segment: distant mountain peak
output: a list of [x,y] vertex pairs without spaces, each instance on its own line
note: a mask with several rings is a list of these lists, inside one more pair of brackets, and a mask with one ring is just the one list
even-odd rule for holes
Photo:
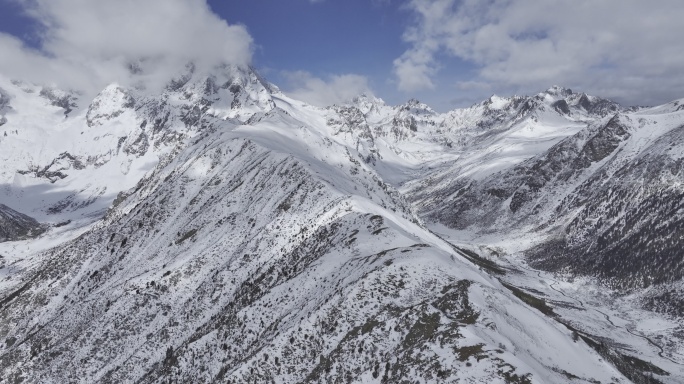
[[357,108],[365,115],[373,113],[379,113],[381,108],[387,107],[386,103],[380,98],[374,96],[374,95],[366,93],[362,93],[351,100],[349,104]]
[[511,99],[505,97],[501,97],[495,94],[491,96],[483,102],[484,105],[491,109],[502,109],[506,107],[509,103]]
[[551,95],[562,96],[568,96],[573,94],[573,92],[571,89],[556,85],[552,85],[554,86],[549,87],[544,93]]
[[412,114],[429,115],[435,115],[437,114],[431,107],[426,104],[421,102],[415,98],[411,98],[404,104],[398,107],[401,112],[406,111]]

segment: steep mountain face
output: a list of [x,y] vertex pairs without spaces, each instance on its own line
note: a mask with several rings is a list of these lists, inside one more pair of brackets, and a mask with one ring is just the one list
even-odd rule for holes
[[1,203],[0,206],[0,242],[9,241],[13,241],[37,236],[44,232],[45,228],[38,223],[35,219],[14,210]]
[[[318,119],[289,106],[268,113],[252,126],[241,126],[231,131],[227,125],[202,134],[167,165],[160,165],[131,195],[121,200],[99,227],[63,246],[46,252],[10,289],[2,304],[0,368],[7,380],[118,382],[387,382],[444,381],[561,382],[569,377],[594,378],[608,382],[623,375],[585,344],[573,341],[571,330],[522,303],[495,278],[481,272],[459,252],[421,226],[401,196],[347,148],[322,135],[325,125],[313,125]],[[287,100],[276,98],[285,107]]]
[[[347,104],[318,109],[289,98],[250,70],[225,66],[212,75],[195,73],[193,67],[174,80],[160,94],[111,84],[88,104],[83,95],[3,80],[7,134],[0,142],[10,159],[2,165],[2,201],[19,201],[49,221],[62,220],[37,239],[0,245],[0,382],[156,382],[399,383],[432,382],[569,383],[680,382],[684,377],[677,355],[681,344],[655,339],[616,310],[571,297],[559,280],[546,284],[541,272],[497,255],[500,250],[439,235],[429,227],[434,221],[455,228],[495,232],[505,239],[514,225],[557,236],[529,255],[541,267],[563,271],[596,234],[605,234],[605,255],[633,232],[610,232],[616,223],[632,223],[681,212],[674,192],[667,205],[629,189],[610,189],[604,182],[638,176],[667,182],[681,176],[676,160],[679,152],[678,103],[651,110],[629,111],[611,102],[556,87],[533,97],[493,98],[469,108],[440,114],[414,99],[396,108],[364,95]],[[557,244],[566,241],[548,267],[541,247]],[[616,195],[630,201],[614,215],[611,204]],[[651,248],[658,232],[632,241]],[[588,214],[611,217],[598,225]],[[28,165],[10,156],[30,156]],[[81,218],[92,227],[67,222]],[[653,309],[663,296],[651,296]],[[678,327],[667,330],[677,340]]]
[[[571,265],[575,273],[592,274],[611,279],[613,284],[623,287],[647,287],[651,285],[682,280],[682,272],[684,231],[684,190],[682,184],[684,173],[682,153],[684,149],[684,124],[658,138],[634,159],[622,162],[616,159],[615,163],[597,171],[585,181],[556,208],[557,215],[568,216],[568,212],[574,212],[574,217],[565,228],[565,233],[531,252],[536,265],[547,268],[560,268]],[[548,251],[557,248],[554,253]]]
[[682,280],[683,252],[682,190],[684,151],[684,117],[677,101],[669,105],[606,117],[574,135],[563,140],[548,150],[518,165],[480,180],[464,180],[437,191],[424,194],[415,193],[420,208],[432,219],[458,229],[469,229],[486,233],[533,232],[543,234],[547,240],[527,252],[531,265],[544,269],[598,277],[614,288],[635,288]]
[[270,93],[278,91],[250,70],[226,66],[210,75],[195,73],[194,67],[189,66],[186,73],[171,81],[159,95],[142,89],[130,89],[113,84],[105,88],[89,103],[77,94],[0,78],[0,114],[6,119],[1,128],[0,146],[3,162],[0,172],[1,201],[20,207],[41,221],[57,223],[67,220],[91,222],[101,216],[119,193],[131,188],[162,159],[175,153],[191,138],[225,120],[238,124],[258,113],[274,108]]
[[[440,200],[445,201],[444,206],[431,207],[433,216],[439,221],[456,228],[465,228],[476,225],[485,229],[502,227],[509,225],[538,225],[546,200],[557,201],[557,196],[547,196],[545,187],[557,184],[573,183],[594,164],[603,160],[618,148],[619,144],[630,135],[617,114],[606,123],[600,123],[558,143],[546,152],[508,170],[500,172],[482,180],[467,180],[467,186],[457,184],[442,191],[439,195],[431,197],[431,201]],[[566,192],[565,184],[557,188],[561,194]],[[455,194],[455,199],[446,202],[444,198]]]

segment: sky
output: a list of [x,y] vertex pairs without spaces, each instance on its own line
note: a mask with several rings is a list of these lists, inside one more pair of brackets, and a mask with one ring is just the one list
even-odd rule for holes
[[[112,82],[146,84],[151,90],[160,87],[190,60],[208,71],[221,62],[255,67],[263,76],[292,96],[320,106],[343,102],[360,93],[374,94],[394,106],[414,97],[441,111],[471,105],[492,95],[509,96],[515,94],[535,94],[555,84],[612,99],[627,105],[655,105],[684,97],[684,2],[677,0],[367,0],[0,0],[0,74],[92,92]],[[132,64],[141,69],[134,76],[129,69]]]

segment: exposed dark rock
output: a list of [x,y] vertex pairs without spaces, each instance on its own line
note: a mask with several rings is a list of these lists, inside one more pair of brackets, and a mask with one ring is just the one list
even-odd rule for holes
[[35,237],[43,233],[47,228],[36,221],[36,220],[26,215],[16,211],[3,204],[0,204],[0,242],[22,240],[29,238]]
[[63,91],[51,88],[42,88],[38,94],[43,97],[49,101],[51,105],[64,109],[64,115],[68,116],[73,109],[77,107],[76,101],[78,100],[76,94]]
[[568,105],[566,100],[560,100],[558,101],[553,103],[552,106],[554,109],[560,113],[564,114],[568,114],[570,113],[570,109]]
[[37,166],[32,166],[27,170],[22,170],[16,171],[20,174],[31,174],[38,178],[46,178],[52,183],[64,178],[68,177],[68,173],[63,172],[71,169],[80,170],[86,167],[82,159],[72,155],[68,152],[64,152],[54,159],[53,159],[51,163],[43,167]]

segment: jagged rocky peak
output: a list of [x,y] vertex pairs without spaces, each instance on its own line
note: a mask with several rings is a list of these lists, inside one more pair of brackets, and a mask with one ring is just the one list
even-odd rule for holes
[[77,104],[79,93],[75,91],[66,91],[53,87],[44,87],[40,90],[39,95],[47,100],[52,105],[56,107],[62,108],[64,111],[64,115],[67,116],[75,109],[79,107]]
[[624,109],[619,104],[610,100],[588,95],[585,92],[580,94],[574,94],[568,97],[568,103],[576,108],[580,108],[588,113],[593,115],[604,116],[618,112]]
[[426,104],[421,102],[414,98],[412,98],[402,105],[399,108],[400,113],[405,112],[415,115],[435,115],[437,114],[431,107]]
[[344,105],[342,106],[334,105],[328,108],[334,113],[327,121],[327,125],[336,129],[335,134],[343,132],[349,133],[354,132],[362,132],[362,135],[367,136],[371,136],[368,123],[363,112],[359,107],[352,105]]
[[204,94],[208,96],[217,94],[222,90],[228,90],[231,94],[235,95],[251,88],[256,88],[259,90],[265,90],[270,93],[277,89],[256,73],[254,69],[250,67],[241,67],[233,65],[224,65],[218,67],[210,73],[203,76],[199,76],[199,83],[203,83],[204,87]]
[[511,98],[501,97],[497,95],[493,95],[489,98],[482,102],[482,105],[490,109],[495,109],[499,110],[509,107],[512,100]]
[[125,110],[132,109],[135,105],[135,100],[129,91],[120,86],[119,84],[113,83],[104,88],[94,99],[91,103],[86,114],[87,126],[92,127],[102,125],[104,121],[113,119],[123,114]]
[[571,95],[574,93],[571,89],[556,85],[553,85],[544,92],[545,93],[549,95],[562,97],[566,97]]
[[444,121],[444,126],[454,125],[456,126],[461,125],[468,129],[474,128],[479,131],[487,131],[495,127],[503,127],[512,125],[528,116],[532,116],[538,111],[543,109],[543,105],[539,101],[532,97],[522,96],[502,97],[497,95],[493,95],[488,98],[465,109],[456,109],[449,112]]
[[411,132],[423,131],[426,127],[434,127],[437,123],[436,121],[439,115],[429,106],[415,99],[411,99],[406,103],[395,108],[396,112],[392,118],[390,132],[399,139],[405,139],[409,137]]
[[534,96],[540,99],[548,101],[565,100],[575,100],[585,93],[575,93],[572,89],[557,85],[554,85],[543,91]]
[[550,105],[554,110],[563,115],[582,114],[594,115],[601,117],[613,114],[624,109],[617,103],[607,99],[589,95],[583,92],[574,92],[570,89],[555,85],[545,91],[537,95],[537,98]]
[[555,85],[533,96],[522,96],[502,97],[495,94],[474,106],[475,108],[479,107],[483,107],[486,114],[492,114],[496,115],[505,112],[512,113],[520,117],[522,117],[531,113],[545,110],[546,106],[550,106],[561,114],[571,114],[570,106],[577,104],[577,100],[581,95],[575,94],[571,89]]
[[0,242],[20,240],[34,237],[39,235],[45,231],[45,227],[32,218],[13,209],[5,205],[0,203]]
[[[182,73],[171,79],[160,93],[143,87],[133,88],[126,88],[118,84],[109,85],[93,100],[86,115],[88,126],[102,125],[107,121],[118,117],[135,107],[137,119],[145,126],[146,122],[155,121],[160,124],[177,114],[181,114],[178,118],[189,128],[194,127],[199,128],[206,125],[205,118],[234,119],[245,122],[256,113],[269,111],[276,107],[271,95],[279,92],[278,88],[268,83],[252,68],[233,65],[221,65],[208,70],[200,70],[190,63]],[[161,129],[156,127],[155,132]]]
[[381,113],[381,109],[387,107],[386,103],[381,99],[376,97],[371,94],[362,93],[361,95],[354,97],[351,101],[350,105],[357,107],[364,115],[368,116]]
[[245,122],[257,112],[267,112],[275,108],[275,103],[272,99],[272,95],[280,92],[277,87],[269,83],[252,68],[233,65],[220,65],[208,72],[202,73],[194,70],[190,71],[182,78],[185,83],[181,86],[176,85],[172,90],[181,93],[182,98],[192,103],[201,105],[202,113],[209,113],[220,118],[235,118]]

